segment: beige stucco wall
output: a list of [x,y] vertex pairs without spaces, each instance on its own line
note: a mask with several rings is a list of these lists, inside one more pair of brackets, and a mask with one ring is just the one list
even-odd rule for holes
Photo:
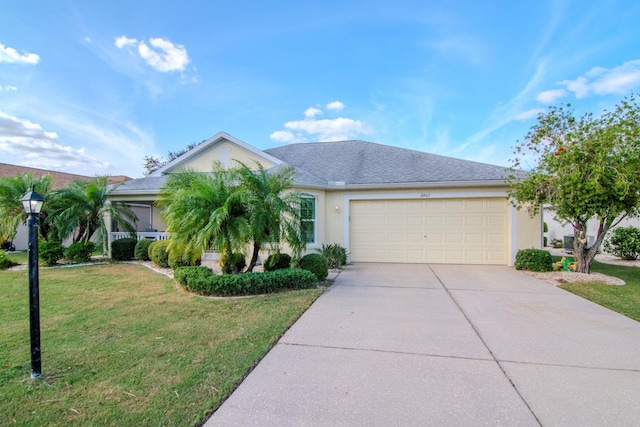
[[229,166],[236,166],[235,160],[242,162],[251,168],[255,167],[255,162],[262,164],[267,169],[276,165],[253,153],[227,141],[223,141],[204,150],[193,158],[180,165],[180,168],[191,169],[200,172],[210,172],[214,162],[219,161],[224,162],[225,159],[229,160]]
[[524,208],[516,211],[515,217],[516,219],[516,233],[517,237],[516,250],[533,248],[538,249],[542,249],[542,232],[543,228],[542,223],[542,217],[540,213],[537,214],[532,217]]

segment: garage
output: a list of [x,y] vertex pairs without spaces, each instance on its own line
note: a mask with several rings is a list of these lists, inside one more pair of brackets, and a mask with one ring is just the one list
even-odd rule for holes
[[445,199],[350,200],[349,224],[350,258],[353,262],[445,263],[460,264],[508,264],[508,220],[509,204],[506,198],[451,198]]

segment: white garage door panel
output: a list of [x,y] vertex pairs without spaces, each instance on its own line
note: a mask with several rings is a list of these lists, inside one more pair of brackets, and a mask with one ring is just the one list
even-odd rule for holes
[[442,199],[350,201],[350,258],[356,262],[468,263],[485,264],[507,264],[507,222],[508,204],[506,199]]

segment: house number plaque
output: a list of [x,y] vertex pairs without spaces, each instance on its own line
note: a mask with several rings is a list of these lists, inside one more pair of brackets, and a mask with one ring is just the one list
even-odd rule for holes
[[420,193],[420,198],[427,198],[431,197],[431,193]]

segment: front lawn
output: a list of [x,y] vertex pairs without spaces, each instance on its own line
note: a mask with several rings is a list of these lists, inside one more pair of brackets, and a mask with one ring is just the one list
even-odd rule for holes
[[636,320],[640,322],[640,268],[608,264],[593,261],[591,267],[592,271],[601,273],[623,279],[627,283],[623,286],[619,286],[585,283],[571,283],[563,284],[561,288]]
[[195,425],[204,421],[263,356],[278,338],[309,306],[322,292],[315,289],[242,299],[214,300],[193,296],[177,289],[173,281],[138,265],[115,264],[74,268],[40,270],[40,283],[43,380],[30,380],[28,277],[26,271],[0,271],[0,425]]

